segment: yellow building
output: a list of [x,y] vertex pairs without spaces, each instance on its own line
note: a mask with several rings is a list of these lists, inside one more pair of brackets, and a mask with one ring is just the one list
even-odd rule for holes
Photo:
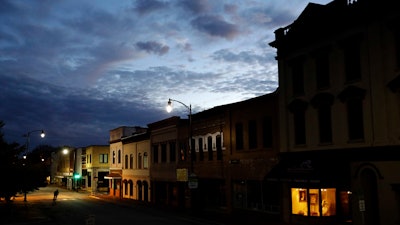
[[108,191],[109,184],[108,180],[104,178],[109,172],[109,145],[93,145],[86,147],[86,165],[87,173],[86,184],[85,184],[87,191],[91,191],[93,193],[100,191],[100,192],[104,191]]
[[151,194],[150,189],[150,145],[149,134],[146,129],[142,129],[129,136],[122,138],[121,139],[123,145],[122,147],[123,151],[122,156],[122,198],[128,198],[146,202],[149,202]]

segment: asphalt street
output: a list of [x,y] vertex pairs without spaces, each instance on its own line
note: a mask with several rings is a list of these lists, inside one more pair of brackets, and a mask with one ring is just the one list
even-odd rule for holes
[[[205,213],[193,215],[192,213],[177,211],[171,208],[159,208],[152,205],[141,204],[132,200],[126,200],[116,199],[103,194],[92,195],[86,191],[77,192],[51,186],[47,186],[27,195],[27,202],[23,202],[23,195],[16,196],[12,203],[8,204],[3,201],[0,202],[0,224],[9,225],[40,224],[69,225],[102,225],[117,224],[122,225],[126,224],[179,225],[231,225],[251,223],[254,225],[264,224],[265,225],[278,225],[279,223],[263,217],[256,217],[253,215],[230,215],[214,213]],[[57,200],[53,202],[53,194],[56,189],[60,190]]]

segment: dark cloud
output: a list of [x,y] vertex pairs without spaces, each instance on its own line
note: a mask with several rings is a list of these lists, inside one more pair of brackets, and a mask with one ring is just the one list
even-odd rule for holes
[[201,14],[206,12],[209,11],[210,8],[207,0],[182,0],[177,4],[180,6],[186,11],[188,11],[193,14]]
[[163,55],[169,52],[169,47],[160,43],[153,41],[148,41],[146,42],[138,42],[137,41],[136,46],[139,50],[143,50],[149,53],[155,53],[153,54]]
[[[135,104],[129,104],[123,96],[119,98],[115,96],[107,98],[97,98],[102,95],[101,90],[67,89],[61,86],[54,85],[24,77],[14,77],[0,76],[0,83],[7,84],[0,92],[0,102],[8,107],[0,107],[0,120],[4,121],[6,125],[4,131],[6,139],[24,143],[23,142],[22,134],[37,129],[44,129],[47,134],[45,144],[59,145],[61,143],[74,146],[85,146],[95,144],[108,144],[109,130],[124,125],[136,125],[145,126],[150,122],[159,120],[160,116],[164,116],[160,107],[154,108],[141,101],[135,101]],[[142,95],[138,92],[132,99],[140,99]]]
[[160,1],[154,0],[136,0],[134,10],[140,14],[146,14],[160,9],[164,8],[168,6],[168,3]]
[[235,25],[227,22],[222,18],[218,16],[208,15],[204,15],[206,16],[201,16],[191,21],[191,25],[201,32],[204,32],[208,34],[208,35],[222,37],[228,39],[233,39],[237,34],[238,36],[239,31],[238,27]]

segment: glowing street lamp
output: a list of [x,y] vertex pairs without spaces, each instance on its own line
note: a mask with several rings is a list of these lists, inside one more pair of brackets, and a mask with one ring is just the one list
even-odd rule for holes
[[189,105],[189,106],[180,101],[169,98],[168,102],[167,103],[166,110],[169,114],[171,112],[173,108],[172,105],[172,101],[177,102],[184,106],[185,107],[189,110],[189,116],[188,114],[189,120],[189,128],[190,136],[189,143],[191,155],[190,159],[191,157],[190,164],[191,162],[190,172],[193,173],[193,155],[195,154],[194,150],[194,146],[190,146],[192,145],[192,112],[191,105]]
[[29,144],[30,138],[30,134],[34,132],[41,132],[40,137],[43,138],[45,137],[45,133],[44,130],[34,130],[30,131],[26,134],[22,136],[26,137],[26,146],[25,155],[23,157],[25,160],[27,156],[26,155],[29,151]]

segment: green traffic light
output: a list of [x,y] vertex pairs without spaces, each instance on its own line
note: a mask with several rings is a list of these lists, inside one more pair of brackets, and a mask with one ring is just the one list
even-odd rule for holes
[[76,179],[78,179],[82,176],[79,174],[75,174],[74,177]]

